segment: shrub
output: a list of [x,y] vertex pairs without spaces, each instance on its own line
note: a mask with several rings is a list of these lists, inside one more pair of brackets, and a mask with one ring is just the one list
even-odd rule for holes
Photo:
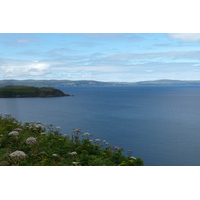
[[4,117],[0,115],[0,166],[49,166],[142,166],[143,162],[141,158],[136,158],[131,155],[132,151],[128,151],[128,156],[123,155],[123,149],[113,146],[115,147],[110,146],[105,140],[97,139],[92,140],[90,139],[92,135],[89,133],[84,133],[79,129],[75,129],[72,131],[71,140],[69,136],[60,134],[60,127],[53,128],[53,125],[47,125],[40,122],[26,122],[22,123],[11,117],[11,115],[5,115]]

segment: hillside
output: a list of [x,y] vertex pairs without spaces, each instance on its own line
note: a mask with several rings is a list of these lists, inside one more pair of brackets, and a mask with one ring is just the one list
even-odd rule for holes
[[50,87],[42,87],[42,88],[27,86],[5,86],[0,88],[0,98],[9,98],[32,97],[57,97],[66,96],[70,96],[69,94],[65,94],[61,91],[57,89]]
[[23,122],[18,121],[10,115],[8,114],[4,116],[0,116],[0,166],[143,166],[143,161],[139,156],[138,158],[131,156],[132,151],[128,151],[126,156],[122,153],[124,149],[114,146],[110,146],[107,141],[99,139],[91,139],[92,135],[89,133],[84,133],[79,129],[73,130],[71,137],[67,135],[60,135],[60,127],[53,128],[53,125],[47,125],[40,122]]
[[67,80],[35,80],[29,79],[27,80],[0,80],[0,87],[8,86],[20,86],[22,85],[27,86],[42,87],[46,87],[65,86],[127,86],[150,85],[200,85],[200,81],[198,80],[191,81],[175,80],[171,80],[167,79],[150,81],[127,82],[107,82],[88,80],[79,80],[75,81]]

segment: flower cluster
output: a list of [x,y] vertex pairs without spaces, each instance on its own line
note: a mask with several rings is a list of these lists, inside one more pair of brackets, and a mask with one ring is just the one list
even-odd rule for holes
[[110,146],[110,149],[115,150],[113,151],[122,150],[123,151],[125,149],[121,148],[120,148],[116,146]]
[[7,135],[18,136],[19,134],[19,132],[17,131],[12,131]]
[[0,166],[140,166],[144,164],[141,158],[136,158],[131,155],[132,151],[128,151],[128,156],[123,155],[123,149],[116,146],[110,146],[106,140],[96,139],[91,140],[92,134],[86,132],[82,132],[81,129],[74,129],[72,135],[68,135],[59,133],[59,125],[55,128],[51,125],[45,126],[39,122],[24,122],[23,125],[13,118],[2,118],[0,113],[0,161]]
[[73,165],[77,166],[80,162],[72,162]]
[[14,131],[22,131],[22,129],[20,128],[15,128]]
[[11,157],[16,157],[22,159],[24,159],[27,155],[22,151],[18,151],[18,150],[14,152],[9,155]]
[[78,153],[76,152],[72,152],[67,154],[71,155],[76,155]]
[[132,156],[129,158],[136,160],[136,158]]
[[86,132],[85,134],[84,132],[84,137],[85,135],[87,139],[91,138],[89,137],[92,136],[90,133]]
[[30,137],[26,139],[26,144],[36,144],[37,142],[37,141],[34,137]]
[[91,135],[91,134],[87,132],[85,133],[83,134],[85,135]]
[[100,139],[95,139],[94,142],[99,142],[103,140]]
[[72,132],[81,132],[81,129],[79,128],[77,129],[72,130]]

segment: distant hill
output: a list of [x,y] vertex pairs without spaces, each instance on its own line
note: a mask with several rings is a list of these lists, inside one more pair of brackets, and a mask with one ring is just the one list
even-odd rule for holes
[[138,85],[200,85],[200,81],[199,80],[195,81],[188,81],[174,80],[162,79],[164,80],[149,81],[143,81],[135,83]]
[[57,97],[66,96],[70,96],[69,94],[65,94],[61,91],[57,89],[50,87],[43,87],[41,88],[29,86],[5,86],[0,88],[0,98],[13,98],[18,97],[16,98],[25,97]]
[[94,81],[80,80],[76,81],[64,80],[32,80],[28,79],[30,80],[0,80],[0,87],[7,86],[13,86],[22,85],[29,86],[44,87],[67,86],[109,86],[122,85],[126,85],[126,83],[112,82],[106,82]]
[[166,79],[162,80],[149,81],[131,82],[105,82],[89,80],[80,80],[76,81],[64,80],[34,80],[28,79],[30,80],[0,80],[0,87],[7,86],[18,86],[22,85],[27,86],[44,87],[67,86],[122,86],[135,85],[133,86],[142,85],[200,85],[200,80],[195,81],[191,81],[171,80]]

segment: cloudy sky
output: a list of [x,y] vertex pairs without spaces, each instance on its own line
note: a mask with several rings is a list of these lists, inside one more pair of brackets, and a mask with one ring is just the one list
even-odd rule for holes
[[165,34],[163,33],[126,33],[128,34],[119,33],[68,33],[0,33],[0,79],[48,79],[87,80],[110,81],[120,81],[131,82],[147,80],[169,79],[186,80],[200,80],[200,34],[184,33]]

